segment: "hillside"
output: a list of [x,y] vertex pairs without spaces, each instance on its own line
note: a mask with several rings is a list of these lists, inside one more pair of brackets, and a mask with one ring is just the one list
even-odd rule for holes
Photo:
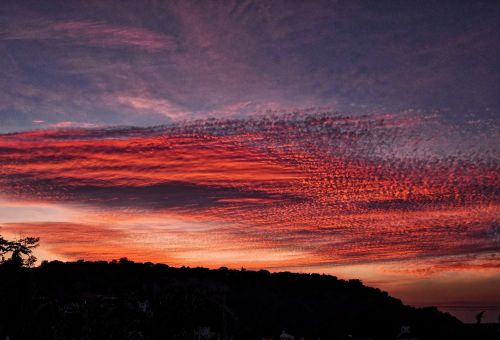
[[356,338],[395,339],[402,325],[408,325],[420,339],[470,339],[474,328],[468,328],[458,320],[433,308],[417,309],[403,305],[400,301],[377,289],[365,286],[358,280],[344,281],[330,275],[282,273],[271,273],[264,271],[231,270],[224,268],[213,270],[202,268],[174,268],[162,264],[136,263],[123,259],[110,262],[45,262],[37,268],[12,268],[0,265],[0,339],[67,339],[254,339],[271,338],[278,339],[283,330],[299,339],[346,339],[350,333]]

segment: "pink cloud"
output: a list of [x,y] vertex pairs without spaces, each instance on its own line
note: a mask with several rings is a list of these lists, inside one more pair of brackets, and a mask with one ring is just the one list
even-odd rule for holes
[[166,99],[146,96],[122,95],[117,95],[115,96],[109,96],[105,99],[111,106],[118,105],[127,107],[134,110],[138,113],[156,113],[172,119],[185,119],[193,115],[191,112],[185,110]]
[[47,125],[52,128],[77,128],[75,127],[84,128],[92,128],[100,126],[96,124],[82,122],[66,121],[62,121],[55,123]]
[[107,47],[133,47],[149,51],[176,50],[176,41],[172,36],[165,34],[152,31],[144,28],[138,27],[111,25],[98,22],[88,21],[73,21],[53,23],[40,21],[35,25],[31,25],[17,28],[5,33],[3,39],[14,40],[69,40],[73,43],[78,44],[91,45]]
[[60,32],[69,38],[81,39],[90,44],[108,46],[126,46],[135,47],[148,50],[173,50],[176,46],[175,40],[171,37],[167,35],[158,33],[145,29],[137,27],[116,26],[93,22],[76,21],[71,22],[57,23],[52,25],[51,29],[56,32]]

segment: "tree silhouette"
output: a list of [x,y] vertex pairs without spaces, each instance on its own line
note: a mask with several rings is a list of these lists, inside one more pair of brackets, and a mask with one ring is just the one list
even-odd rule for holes
[[477,326],[478,325],[480,325],[483,318],[485,312],[483,311],[482,311],[476,315]]
[[37,259],[32,253],[34,248],[38,247],[39,243],[39,238],[32,237],[28,237],[22,238],[16,241],[9,241],[5,239],[0,235],[0,264],[7,264],[11,265],[15,267],[31,267],[35,263]]

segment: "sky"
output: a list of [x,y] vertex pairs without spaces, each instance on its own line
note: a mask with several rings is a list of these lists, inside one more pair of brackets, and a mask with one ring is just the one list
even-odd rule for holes
[[500,165],[499,161],[500,73],[500,3],[493,1],[425,1],[419,2],[351,1],[3,1],[0,5],[0,233],[10,237],[39,236],[42,242],[37,254],[40,259],[91,260],[121,258],[181,265],[328,273],[343,278],[359,278],[413,305],[435,305],[470,322],[478,310],[487,310],[485,320],[496,320],[500,309]]

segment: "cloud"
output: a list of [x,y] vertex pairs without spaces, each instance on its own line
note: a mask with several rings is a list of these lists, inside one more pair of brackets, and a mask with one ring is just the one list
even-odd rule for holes
[[[78,127],[85,128],[93,128],[98,126],[98,125],[90,123],[79,122],[67,121],[64,121],[55,123],[47,125],[52,128],[74,128]],[[33,122],[40,123],[44,123],[44,121],[35,121]]]
[[125,106],[135,110],[138,114],[142,113],[147,114],[152,112],[160,114],[171,119],[179,120],[182,119],[192,118],[193,113],[182,109],[177,106],[169,101],[165,99],[149,98],[145,97],[135,96],[118,95],[118,96],[109,98],[117,104]]
[[[344,2],[319,1],[289,4],[280,0],[269,4],[261,2],[217,2],[206,4],[193,1],[174,1],[144,5],[111,1],[84,6],[79,2],[68,2],[57,11],[29,4],[3,4],[2,28],[0,32],[0,76],[7,80],[0,84],[0,113],[3,132],[46,128],[51,124],[64,121],[84,122],[99,125],[151,125],[165,123],[166,118],[194,119],[225,115],[250,116],[266,110],[287,110],[334,105],[336,110],[361,113],[413,111],[427,116],[437,111],[453,124],[480,120],[485,125],[497,125],[495,119],[499,106],[496,56],[498,28],[497,22],[498,4],[461,3],[453,6],[437,3],[418,6],[410,3],[397,6],[382,5],[378,7]],[[45,120],[47,125],[38,125],[32,120]]]
[[[11,223],[1,224],[2,230],[15,234],[20,233],[24,235],[36,235],[42,239],[44,250],[50,252],[57,254],[59,258],[67,259],[110,260],[126,256],[142,259],[145,253],[154,252],[146,247],[134,244],[127,234],[120,230],[110,228],[104,225],[95,225],[83,223],[59,222],[35,222],[31,223]],[[161,259],[164,261],[168,259],[164,254]]]
[[[498,251],[495,221],[498,197],[498,162],[486,149],[479,153],[476,149],[443,155],[433,141],[448,134],[444,128],[435,129],[436,118],[416,120],[395,115],[357,115],[306,113],[272,114],[246,119],[216,119],[192,121],[148,128],[77,128],[27,132],[0,136],[0,190],[13,199],[46,201],[56,204],[77,204],[94,213],[101,214],[108,210],[127,215],[184,216],[188,221],[211,225],[218,238],[210,247],[182,248],[172,252],[189,258],[190,254],[222,251],[219,259],[226,258],[224,244],[229,242],[242,244],[238,257],[248,265],[244,250],[258,247],[263,253],[279,251],[292,254],[268,264],[277,267],[300,267],[400,261],[435,263],[433,271],[457,268],[452,259],[459,258],[473,267],[486,268],[484,264],[462,257],[468,255],[484,256]],[[426,143],[415,143],[415,132],[431,139]]]
[[140,27],[118,26],[102,23],[90,21],[74,21],[48,22],[42,19],[26,23],[2,34],[2,39],[7,40],[57,40],[64,41],[70,44],[75,44],[90,45],[108,48],[119,47],[128,47],[141,49],[149,51],[159,51],[164,50],[168,51],[175,50],[176,46],[175,40],[170,36],[161,33],[157,33]]

